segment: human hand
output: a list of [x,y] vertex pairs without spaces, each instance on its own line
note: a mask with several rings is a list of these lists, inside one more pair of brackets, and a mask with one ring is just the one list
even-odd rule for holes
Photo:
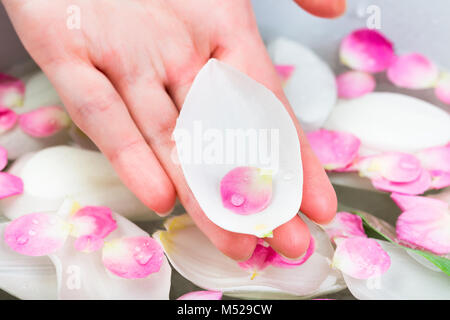
[[[52,82],[74,121],[96,144],[109,160],[125,184],[150,208],[160,213],[169,212],[175,202],[176,194],[197,225],[221,251],[236,260],[245,260],[252,254],[257,241],[257,237],[226,231],[212,223],[202,211],[185,181],[181,168],[171,160],[171,152],[174,146],[171,136],[179,111],[194,78],[203,65],[213,57],[233,66],[272,90],[285,105],[296,126],[302,148],[302,158],[304,170],[304,187],[301,211],[314,221],[324,224],[332,219],[336,210],[336,197],[325,173],[310,147],[283,92],[280,82],[258,32],[250,1],[246,0],[192,0],[188,1],[172,0],[95,0],[30,0],[26,1],[2,0],[24,45]],[[297,258],[307,250],[310,237],[306,224],[298,216],[273,231],[273,238],[267,240],[274,249],[289,258]],[[66,28],[67,8],[72,5],[79,6],[81,15],[81,29]],[[299,1],[310,10],[312,1]]]

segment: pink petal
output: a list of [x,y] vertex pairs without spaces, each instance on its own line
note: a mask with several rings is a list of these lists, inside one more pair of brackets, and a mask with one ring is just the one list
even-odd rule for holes
[[286,258],[277,253],[273,259],[271,263],[271,265],[281,268],[291,268],[299,266],[306,262],[311,256],[314,253],[315,249],[315,241],[313,237],[311,237],[309,246],[305,254],[300,258],[295,260],[289,259]]
[[429,172],[431,175],[432,179],[430,188],[433,189],[442,189],[447,187],[450,186],[450,172],[448,172],[437,170],[430,170]]
[[363,237],[367,237],[364,231],[362,220],[360,216],[346,212],[338,212],[333,220],[330,224],[325,226],[325,230],[332,241],[336,238]]
[[270,265],[277,254],[266,242],[260,239],[257,244],[251,257],[247,260],[243,262],[239,262],[238,265],[242,268],[246,270],[256,271],[260,271],[264,269]]
[[339,75],[336,79],[338,91],[339,98],[350,99],[359,97],[371,92],[375,89],[376,83],[374,77],[370,74],[365,72],[357,71],[349,71]]
[[431,177],[430,173],[426,170],[422,170],[422,172],[419,177],[415,180],[410,182],[393,182],[388,180],[384,178],[374,179],[371,180],[372,184],[375,188],[383,191],[400,193],[402,194],[417,195],[423,193],[430,188],[431,184]]
[[117,226],[116,221],[113,219],[111,210],[107,207],[87,206],[77,211],[68,221],[73,225],[71,234],[75,237],[77,237],[75,244],[75,248],[80,251],[92,252],[100,248],[103,244],[103,239],[118,227]]
[[295,66],[293,65],[275,65],[275,68],[282,81],[283,84],[287,82],[290,78],[295,70]]
[[19,218],[12,221],[5,230],[4,237],[5,241],[11,249],[21,254],[31,256],[42,256],[50,254],[56,251],[63,246],[69,232],[69,226],[59,216],[42,213],[33,213],[22,216]]
[[19,124],[22,130],[28,134],[34,137],[48,137],[54,135],[62,129],[66,127],[70,124],[70,119],[62,107],[58,106],[48,106],[46,107],[42,107],[26,113],[20,115],[19,120]]
[[[398,241],[399,240],[430,251],[436,254],[443,255],[450,253],[450,215],[448,205],[444,202],[434,199],[430,199],[430,205],[421,204],[405,211],[398,217],[396,227]],[[433,203],[438,202],[443,202],[439,205]]]
[[0,73],[0,106],[10,107],[21,106],[23,102],[23,98],[25,91],[25,86],[23,82],[19,79],[13,77],[9,75]]
[[440,76],[435,86],[435,94],[438,99],[444,103],[449,104],[450,104],[450,73],[445,73]]
[[0,146],[0,170],[3,170],[6,166],[8,162],[8,153],[6,149]]
[[187,293],[179,297],[177,300],[221,300],[223,295],[222,292],[218,291],[196,291],[188,293]]
[[349,133],[321,129],[307,134],[307,138],[314,152],[325,169],[330,170],[344,169],[353,162],[353,160],[357,157],[360,145],[361,144],[359,139],[353,135]]
[[410,210],[419,207],[432,207],[444,209],[448,207],[448,204],[445,202],[440,200],[427,197],[419,196],[401,195],[403,194],[392,193],[391,197],[397,205],[403,211]]
[[410,182],[416,180],[422,172],[421,162],[414,156],[409,154],[397,152],[389,152],[382,154],[360,158],[354,165],[359,171],[360,175],[375,179],[383,178],[392,182]]
[[151,274],[159,271],[163,262],[163,251],[159,244],[151,237],[135,237],[131,238],[125,238],[115,239],[107,243],[103,246],[102,257],[103,263],[108,270],[117,276],[129,279],[133,279],[144,278]]
[[272,195],[272,178],[271,174],[265,172],[261,169],[253,167],[237,167],[226,174],[221,181],[220,188],[222,200],[224,207],[238,214],[247,215],[259,212],[265,209],[270,203]]
[[392,83],[399,87],[414,89],[423,89],[432,87],[436,83],[439,73],[437,66],[424,56],[416,53],[397,56],[387,71],[387,76]]
[[0,107],[0,134],[5,132],[13,128],[15,125],[19,117],[14,111],[8,108]]
[[356,238],[339,239],[333,259],[333,266],[340,270],[344,273],[354,278],[361,279],[367,279],[372,277],[379,276],[386,272],[389,268],[391,263],[389,256],[375,240],[370,238],[354,237]]
[[443,171],[450,172],[450,143],[446,144],[448,145],[443,146],[428,148],[417,153],[416,154],[417,158],[420,160],[423,167],[429,170],[438,170]]
[[21,194],[23,193],[23,183],[21,179],[20,178],[5,172],[0,172],[0,199],[2,199],[11,196]]
[[353,69],[368,72],[379,72],[387,69],[394,59],[395,57],[392,43],[379,32],[375,30],[367,29],[361,29],[353,32],[342,41],[340,49],[340,58],[342,63]]

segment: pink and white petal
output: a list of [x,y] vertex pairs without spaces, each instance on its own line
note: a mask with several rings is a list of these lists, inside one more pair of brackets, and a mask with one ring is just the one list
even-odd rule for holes
[[178,298],[177,300],[221,300],[223,295],[222,292],[218,291],[193,291],[195,292],[190,292],[183,295]]
[[449,104],[450,104],[450,73],[448,72],[444,72],[446,73],[441,74],[435,86],[435,91],[434,91],[437,98],[444,103]]
[[386,70],[394,60],[395,56],[392,43],[383,35],[378,31],[370,29],[360,29],[353,32],[342,41],[340,48],[340,59],[343,64],[353,69],[372,73]]
[[70,118],[61,106],[47,106],[43,107],[21,114],[19,118],[19,124],[22,130],[31,136],[40,138],[52,136],[64,128],[68,127],[70,124]]
[[22,254],[32,256],[42,256],[50,254],[61,248],[64,244],[69,233],[69,226],[65,221],[56,215],[44,213],[31,213],[33,214],[28,214],[12,221],[7,227],[4,234],[4,241],[15,251]]
[[23,98],[25,91],[25,84],[21,80],[6,74],[0,73],[0,105],[7,107],[15,107],[23,105]]
[[333,266],[351,277],[359,279],[366,279],[379,276],[386,272],[389,268],[390,264],[390,257],[374,239],[359,237],[354,238],[340,239],[336,239],[337,245],[333,260]]
[[3,170],[6,166],[8,162],[8,153],[6,149],[0,146],[0,170]]
[[416,180],[423,171],[420,161],[414,155],[398,152],[390,152],[372,156],[360,158],[353,166],[359,170],[360,175],[374,179],[383,178],[393,182],[410,182]]
[[18,177],[14,175],[4,172],[0,172],[0,199],[2,199],[15,195],[22,194],[24,189],[24,186],[22,180]]
[[0,107],[0,134],[5,132],[13,128],[17,122],[19,117],[14,111],[8,108]]
[[371,92],[375,89],[376,83],[374,77],[370,74],[365,72],[357,71],[349,71],[339,75],[336,79],[338,94],[339,98],[350,99],[359,97]]
[[295,70],[295,66],[293,65],[275,65],[275,68],[282,81],[282,83],[286,83],[288,81]]
[[92,206],[86,206],[77,211],[70,217],[69,222],[73,225],[71,235],[78,238],[75,244],[78,250],[90,252],[90,251],[99,249],[103,243],[103,239],[109,235],[113,231],[117,228],[117,223],[112,217],[112,211],[108,207]]
[[425,149],[416,153],[416,157],[420,160],[422,165],[425,169],[432,170],[438,170],[443,171],[450,172],[450,143],[443,146],[435,147]]
[[374,179],[371,180],[372,184],[376,189],[388,192],[392,192],[404,194],[414,195],[418,195],[423,193],[430,188],[431,184],[431,175],[427,170],[423,170],[419,177],[415,180],[410,182],[400,183],[402,182],[393,182],[388,180],[384,178]]
[[251,272],[255,272],[263,270],[270,265],[277,254],[264,240],[260,239],[254,250],[253,254],[248,260],[237,263],[240,267]]
[[360,140],[355,136],[349,133],[343,132],[324,130],[326,129],[319,129],[321,130],[314,131],[307,134],[307,138],[314,152],[325,169],[330,170],[344,169],[352,163],[356,157],[357,157],[360,145]]
[[431,170],[430,172],[432,179],[430,188],[433,189],[442,189],[447,187],[450,186],[450,172],[443,171],[437,170]]
[[119,277],[130,279],[135,279],[144,278],[151,274],[159,271],[163,262],[163,251],[160,245],[153,239],[149,237],[130,237],[126,238],[113,239],[105,244],[102,251],[102,257],[103,263],[108,270]]
[[313,237],[311,237],[309,246],[305,254],[301,257],[297,259],[288,259],[284,257],[277,253],[274,257],[271,262],[271,265],[276,267],[283,268],[294,268],[299,266],[305,263],[312,255],[315,251],[315,241]]
[[443,299],[446,300],[450,299],[450,292],[448,289],[450,286],[450,278],[442,272],[436,272],[419,263],[407,253],[405,249],[389,243],[385,241],[376,240],[390,256],[391,264],[388,270],[382,275],[374,279],[357,279],[344,274],[345,281],[350,291],[357,299],[364,300],[437,300]]
[[426,57],[417,53],[412,53],[396,57],[387,71],[387,76],[392,83],[399,87],[414,89],[424,89],[432,87],[435,85],[439,75],[438,67]]
[[444,210],[448,207],[447,203],[438,199],[435,199],[427,197],[419,196],[415,196],[393,193],[391,197],[397,205],[402,211],[406,211],[420,207],[435,208],[439,210],[440,209]]
[[[436,206],[426,206],[422,205],[409,209],[401,214],[398,219],[396,225],[397,237],[401,242],[405,242],[432,252],[436,254],[443,255],[450,253],[450,215],[448,205],[444,208]],[[431,201],[435,199],[430,199]]]
[[363,226],[362,219],[358,215],[345,212],[337,212],[337,213],[333,221],[327,225],[324,225],[323,227],[332,241],[336,238],[364,237],[367,237],[364,231]]
[[263,210],[268,206],[272,197],[272,176],[270,172],[265,172],[261,169],[253,167],[237,167],[228,172],[222,179],[220,185],[220,189],[222,200],[224,207],[237,214],[244,215],[254,214]]

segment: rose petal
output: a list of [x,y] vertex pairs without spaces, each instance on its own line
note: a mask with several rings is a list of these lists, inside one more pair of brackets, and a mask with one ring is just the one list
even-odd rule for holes
[[103,239],[118,227],[117,226],[116,222],[112,217],[112,211],[108,207],[88,206],[77,211],[74,215],[70,217],[69,222],[73,225],[71,235],[78,238],[75,244],[77,250],[88,252],[94,251],[100,248],[103,244]]
[[376,83],[374,77],[370,74],[365,72],[355,71],[349,71],[339,75],[336,79],[338,91],[339,98],[350,99],[359,97],[373,91],[376,87]]
[[395,57],[392,43],[379,32],[371,29],[361,29],[353,32],[342,41],[340,49],[340,58],[342,63],[353,69],[369,72],[379,72],[387,69]]
[[0,134],[5,132],[9,130],[14,127],[19,117],[14,111],[8,108],[0,107]]
[[3,170],[6,166],[8,162],[8,153],[6,149],[0,146],[0,170]]
[[430,187],[432,189],[441,189],[450,186],[450,172],[448,172],[437,170],[430,170],[429,172],[431,176],[432,179]]
[[163,262],[164,255],[161,246],[153,239],[149,237],[132,237],[126,238],[115,239],[108,242],[103,246],[102,259],[106,268],[114,274],[120,277],[130,279],[144,278],[151,274],[159,271]]
[[[396,224],[397,238],[402,241],[427,250],[437,254],[444,255],[450,253],[450,215],[448,205],[442,201],[443,208],[438,205],[424,205],[422,204],[404,211],[399,217]],[[435,199],[428,199],[427,202],[434,203],[440,200]]]
[[438,99],[444,103],[449,104],[450,104],[450,73],[446,72],[442,74],[441,74],[435,86],[435,94]]
[[221,194],[224,207],[229,209],[234,212],[243,215],[253,214],[263,210],[269,205],[272,195],[272,176],[270,173],[255,167],[237,167],[226,174],[221,180],[220,187]]
[[333,259],[333,265],[344,273],[354,278],[361,279],[366,279],[382,275],[385,272],[389,269],[390,263],[390,257],[374,239],[369,238],[355,237],[356,238],[338,239],[337,246]]
[[345,212],[337,212],[335,217],[333,221],[327,225],[323,226],[328,235],[333,242],[335,238],[340,238],[363,237],[367,237],[364,231],[362,220],[358,215]]
[[51,136],[55,134],[64,128],[69,126],[70,122],[70,119],[62,107],[58,106],[49,106],[45,107],[42,107],[32,111],[27,112],[20,115],[19,120],[19,124],[22,130],[31,136],[40,138],[41,137],[47,137]]
[[23,98],[25,91],[25,86],[23,82],[19,79],[13,77],[9,75],[0,73],[0,106],[11,107],[21,106],[23,102]]
[[373,156],[369,156],[359,159],[353,166],[359,170],[360,175],[374,179],[383,178],[392,182],[410,182],[416,180],[422,172],[421,162],[414,156],[409,154],[397,152],[390,152]]
[[21,179],[20,178],[5,172],[0,172],[0,199],[1,199],[15,195],[22,194],[23,192],[23,183]]
[[391,82],[393,82],[396,86],[411,89],[423,89],[432,87],[436,83],[439,73],[437,66],[427,58],[421,54],[413,53],[396,57],[387,71],[387,76]]
[[7,244],[15,251],[25,255],[34,256],[42,256],[47,255],[56,251],[63,246],[66,239],[69,233],[69,227],[61,218],[55,215],[43,213],[31,213],[23,216],[11,222],[7,227],[4,234],[4,238]]
[[284,84],[288,81],[295,69],[295,66],[293,65],[275,65],[275,68],[282,81],[283,85]]
[[277,254],[267,243],[260,239],[253,252],[252,256],[247,260],[243,262],[239,262],[238,265],[242,268],[254,272],[263,270],[270,265],[272,261]]
[[391,193],[391,197],[399,208],[403,211],[407,211],[419,207],[432,207],[440,209],[445,209],[449,206],[447,203],[438,199],[428,198],[430,197],[404,195],[396,193]]
[[448,145],[443,146],[428,148],[417,153],[416,154],[417,158],[420,160],[423,167],[429,170],[436,170],[450,172],[450,143],[446,144]]
[[221,300],[223,295],[222,292],[218,291],[193,291],[195,292],[190,292],[183,295],[178,298],[177,300]]
[[323,129],[306,134],[307,138],[314,152],[323,166],[328,170],[343,169],[353,162],[353,160],[357,157],[360,144],[359,139],[352,134],[344,132],[332,131]]
[[400,193],[402,194],[417,195],[423,193],[430,188],[431,184],[431,177],[429,171],[423,170],[419,177],[415,180],[410,182],[393,182],[383,178],[376,179],[372,179],[372,184],[375,188],[383,191]]

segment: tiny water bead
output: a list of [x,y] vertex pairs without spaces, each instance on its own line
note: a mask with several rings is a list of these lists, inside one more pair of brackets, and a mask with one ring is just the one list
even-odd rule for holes
[[16,241],[18,245],[22,245],[26,244],[29,240],[29,238],[27,236],[23,235],[22,235],[18,237],[17,236]]
[[220,185],[220,189],[222,200],[224,207],[237,214],[244,215],[254,214],[263,210],[269,205],[272,197],[272,175],[270,171],[254,167],[236,167],[227,173],[222,179]]

